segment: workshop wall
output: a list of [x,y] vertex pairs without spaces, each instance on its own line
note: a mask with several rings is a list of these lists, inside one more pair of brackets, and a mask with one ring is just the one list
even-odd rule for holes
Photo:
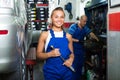
[[108,32],[107,30],[108,34],[108,38],[107,45],[108,43],[108,48],[107,52],[108,50],[107,61],[108,61],[107,68],[107,72],[108,74],[107,73],[108,80],[120,80],[120,75],[119,77],[120,68],[119,70],[120,64],[119,65],[120,57],[120,41],[119,43],[120,37],[120,6],[117,5],[120,5],[120,1],[118,0],[107,0],[109,1],[108,4],[109,2],[108,9]]
[[[50,14],[54,8],[59,6],[63,8],[65,12],[66,16],[65,18],[65,22],[75,22],[76,20],[75,16],[76,18],[75,13],[76,8],[75,10],[76,6],[75,7],[74,3],[75,5],[77,0],[50,0],[49,3],[49,12]],[[69,17],[69,13],[68,13],[66,9],[65,11],[65,5],[68,5],[66,4],[70,2],[71,4],[71,12],[73,16],[74,17],[70,19]],[[50,18],[48,21],[50,22]],[[48,15],[50,16],[51,14]]]
[[[91,1],[89,0],[49,0],[49,12],[50,14],[54,8],[60,6],[61,8],[62,6],[65,11],[66,16],[65,19],[65,27],[69,27],[72,23],[79,21],[76,19],[78,18],[82,15],[85,14],[84,9],[85,6],[88,1]],[[69,4],[70,2],[71,4],[71,12],[72,16],[70,16],[70,13],[66,10],[65,6]],[[48,18],[48,22],[50,22],[50,18]],[[50,16],[51,14],[48,15]]]

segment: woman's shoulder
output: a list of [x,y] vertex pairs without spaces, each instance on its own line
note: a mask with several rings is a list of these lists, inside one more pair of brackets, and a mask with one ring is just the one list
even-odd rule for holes
[[48,33],[48,31],[43,31],[42,30],[41,35],[47,35]]
[[49,33],[49,31],[42,31],[40,35],[40,37],[45,38],[46,39]]
[[68,33],[66,33],[66,36],[68,39],[73,37],[72,36],[72,35]]

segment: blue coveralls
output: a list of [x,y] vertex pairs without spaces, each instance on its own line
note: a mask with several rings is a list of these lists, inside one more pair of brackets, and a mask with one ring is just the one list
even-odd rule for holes
[[[63,62],[61,58],[59,57],[52,57],[47,59],[45,64],[44,65],[43,69],[44,73],[44,76],[45,80],[72,80],[72,74],[73,74],[71,70],[67,67],[64,65],[63,66]],[[52,37],[49,42],[48,45],[46,52],[48,52],[52,50],[50,46],[53,45],[55,49],[56,48],[59,48],[59,50],[61,54],[61,56],[65,58],[66,59],[68,59],[71,52],[68,47],[68,42],[69,44],[67,37],[66,39],[66,34],[63,30],[63,37],[55,37],[54,32],[51,28],[50,31]]]
[[[77,42],[73,42],[74,57],[73,66],[76,71],[73,75],[73,80],[80,80],[82,72],[82,67],[84,63],[84,54],[85,52],[83,43]],[[73,24],[72,24],[68,30],[68,33],[70,33],[74,39],[78,39],[79,41],[83,41],[85,36],[89,34],[91,31],[87,26],[85,26],[81,29],[79,28],[77,23]]]

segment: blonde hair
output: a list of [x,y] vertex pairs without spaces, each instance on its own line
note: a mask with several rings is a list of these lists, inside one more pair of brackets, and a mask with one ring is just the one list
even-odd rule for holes
[[52,11],[51,16],[52,18],[54,11],[62,11],[64,13],[64,17],[65,15],[64,11],[62,7],[57,7]]

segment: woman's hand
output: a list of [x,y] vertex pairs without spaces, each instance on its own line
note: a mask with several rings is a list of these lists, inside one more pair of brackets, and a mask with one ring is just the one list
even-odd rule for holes
[[70,67],[72,65],[73,61],[69,59],[68,59],[62,64],[68,67]]
[[48,57],[56,57],[60,56],[60,54],[59,49],[54,49],[48,53]]

